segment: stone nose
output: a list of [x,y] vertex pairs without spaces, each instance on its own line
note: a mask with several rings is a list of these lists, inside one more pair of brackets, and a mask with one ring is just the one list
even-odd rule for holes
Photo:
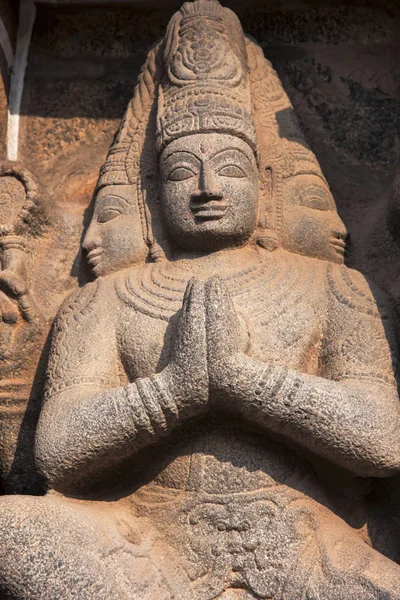
[[199,175],[198,188],[192,195],[192,200],[201,202],[213,200],[218,200],[223,198],[223,194],[218,184],[217,180],[213,171],[211,167],[206,163],[204,163],[201,168]]
[[229,554],[237,555],[242,554],[245,552],[242,539],[240,533],[236,529],[232,529],[229,531],[226,548]]
[[233,541],[228,544],[228,550],[229,554],[238,555],[238,554],[242,554],[244,553],[244,549],[242,544],[237,541]]
[[337,214],[332,217],[332,229],[333,235],[339,239],[341,239],[345,240],[349,238],[349,235],[345,226],[343,222],[338,214]]
[[99,246],[100,241],[99,240],[94,227],[91,224],[87,230],[82,243],[82,249],[86,252],[88,252]]

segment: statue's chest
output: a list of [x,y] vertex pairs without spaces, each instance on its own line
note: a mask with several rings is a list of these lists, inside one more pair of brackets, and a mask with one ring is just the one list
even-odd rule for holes
[[[281,364],[310,373],[316,373],[318,368],[318,358],[322,340],[325,305],[325,288],[321,277],[312,269],[281,268],[273,269],[270,264],[267,269],[262,266],[239,276],[225,279],[236,309],[249,336],[247,354],[264,361]],[[118,330],[119,349],[122,365],[129,379],[146,376],[161,370],[168,364],[179,319],[179,314],[187,281],[163,272],[152,265],[147,268],[127,273],[116,282],[117,292],[122,301]]]
[[311,294],[294,303],[291,298],[283,298],[278,301],[274,299],[265,298],[264,310],[258,314],[252,314],[251,307],[246,311],[241,311],[245,316],[249,337],[249,346],[246,353],[265,362],[279,364],[311,374],[317,373],[323,334],[323,314],[314,303]]

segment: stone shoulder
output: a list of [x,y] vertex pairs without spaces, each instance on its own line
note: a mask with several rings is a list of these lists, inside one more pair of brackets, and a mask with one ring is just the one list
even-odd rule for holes
[[111,316],[109,309],[111,304],[116,303],[117,299],[114,290],[114,283],[112,277],[102,277],[92,282],[86,283],[84,286],[73,291],[65,298],[58,311],[55,323],[59,324],[63,326],[72,321],[81,326],[94,312],[107,314],[108,320]]
[[[110,307],[110,300],[114,287],[101,278],[71,293],[64,301],[59,310],[53,326],[52,339],[47,374],[46,396],[56,393],[68,388],[84,385],[91,385],[95,382],[102,387],[109,386],[114,382],[113,369],[114,359],[112,330],[114,326],[114,321]],[[98,369],[98,364],[102,364],[102,373]]]
[[81,288],[74,290],[65,298],[58,311],[55,323],[61,326],[63,323],[73,320],[77,323],[79,323],[94,310],[97,298],[99,294],[99,281],[95,281],[86,284]]
[[390,314],[389,300],[383,297],[383,292],[378,289],[372,282],[371,285],[360,272],[354,269],[349,268],[344,265],[340,265],[329,263],[327,267],[327,280],[328,288],[332,304],[342,308],[361,313],[380,319],[388,319]]
[[332,379],[343,380],[348,379],[369,384],[388,384],[395,390],[395,378],[398,372],[398,348],[393,309],[390,301],[377,286],[370,282],[359,272],[342,265],[329,264],[327,268],[327,281],[329,292],[329,312],[325,342],[325,353],[324,360],[327,376]]

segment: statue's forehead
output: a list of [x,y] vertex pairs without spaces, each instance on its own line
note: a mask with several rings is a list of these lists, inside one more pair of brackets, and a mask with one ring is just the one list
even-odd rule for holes
[[300,174],[286,180],[283,190],[284,197],[287,204],[298,205],[303,205],[307,206],[311,201],[320,199],[324,201],[326,206],[326,210],[336,210],[336,205],[331,192],[327,184],[318,176],[314,174]]
[[123,185],[118,184],[114,185],[107,185],[99,189],[96,194],[95,203],[97,204],[101,202],[102,204],[108,197],[114,197],[119,199],[123,202],[130,204],[132,204],[134,200],[134,186],[130,185]]
[[173,141],[165,148],[161,155],[161,160],[165,160],[177,153],[185,152],[193,155],[201,159],[206,159],[211,158],[226,150],[238,151],[252,162],[254,156],[252,150],[246,142],[238,137],[223,133],[200,133],[180,138]]

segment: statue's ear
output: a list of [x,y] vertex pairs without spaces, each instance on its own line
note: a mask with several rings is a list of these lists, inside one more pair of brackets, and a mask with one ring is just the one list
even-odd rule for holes
[[272,166],[259,165],[259,183],[258,206],[257,225],[255,233],[255,240],[258,245],[269,251],[273,251],[281,245],[280,242],[279,232],[277,228],[277,210],[278,200],[277,196],[279,184],[276,177],[274,182],[274,175]]
[[256,229],[256,243],[261,247],[271,252],[276,249],[280,246],[280,242],[278,234],[274,230],[260,229]]

